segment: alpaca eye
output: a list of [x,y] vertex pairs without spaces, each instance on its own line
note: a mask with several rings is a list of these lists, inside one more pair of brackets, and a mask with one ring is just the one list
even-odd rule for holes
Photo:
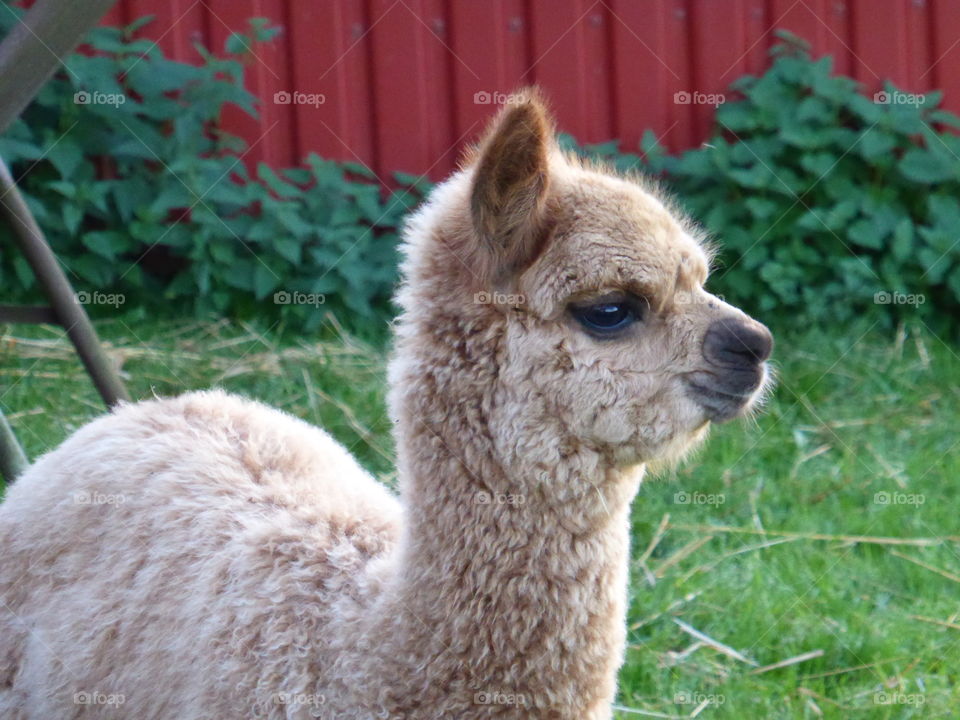
[[571,307],[571,313],[583,326],[594,333],[603,334],[612,334],[622,330],[639,319],[639,313],[636,306],[628,301],[618,301],[614,302],[603,302],[591,305]]

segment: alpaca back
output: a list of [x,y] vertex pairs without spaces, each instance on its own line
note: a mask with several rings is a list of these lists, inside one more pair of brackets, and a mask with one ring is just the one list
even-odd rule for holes
[[399,503],[326,434],[280,412],[215,391],[128,406],[81,429],[57,449],[42,458],[11,488],[0,512],[0,718],[98,717],[112,701],[126,717],[183,717],[184,707],[204,718],[231,712],[246,716],[286,717],[279,695],[315,693],[310,684],[333,660],[338,628],[345,628],[380,591],[370,560],[385,561],[399,531]]

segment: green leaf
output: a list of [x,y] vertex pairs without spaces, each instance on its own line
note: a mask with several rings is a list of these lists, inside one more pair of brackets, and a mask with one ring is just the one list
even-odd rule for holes
[[111,262],[116,260],[118,252],[124,250],[126,244],[124,236],[118,232],[108,231],[95,231],[82,234],[81,241],[84,246],[96,254]]
[[810,96],[804,99],[798,104],[796,112],[796,118],[802,123],[811,123],[817,125],[821,125],[826,124],[832,120],[834,115],[834,111],[829,104],[819,97]]
[[676,175],[685,175],[691,177],[698,177],[707,175],[715,170],[717,166],[714,161],[715,154],[710,152],[708,148],[701,150],[693,150],[683,154],[679,160],[675,169]]
[[286,238],[278,238],[274,243],[273,248],[284,258],[296,266],[301,262],[301,244],[295,240]]
[[780,207],[777,203],[762,197],[750,197],[743,202],[753,216],[758,219],[766,219],[771,217]]
[[0,137],[0,155],[9,165],[20,160],[37,160],[43,157],[43,150],[34,143],[7,137]]
[[928,184],[938,183],[953,179],[958,179],[957,162],[952,161],[940,153],[936,153],[924,148],[912,148],[905,153],[898,167],[901,173],[909,179],[919,183]]
[[833,169],[837,161],[833,154],[823,152],[804,154],[800,161],[801,166],[811,174],[817,178],[823,177]]
[[88,282],[94,287],[99,288],[107,287],[110,285],[113,275],[112,265],[104,262],[103,259],[89,254],[85,254],[78,257],[71,258],[67,264],[73,272]]
[[201,81],[205,75],[202,69],[186,63],[176,62],[163,59],[139,61],[133,64],[126,78],[128,85],[143,97],[153,98],[154,103],[164,94],[181,90],[185,86]]
[[268,218],[259,218],[258,221],[253,223],[245,235],[246,240],[258,242],[272,242],[281,232],[273,222],[274,216]]
[[155,15],[151,14],[147,14],[136,19],[124,27],[122,31],[125,36],[131,37],[138,31],[155,20]]
[[808,124],[796,122],[792,122],[782,127],[780,137],[788,144],[801,149],[808,150],[820,147],[824,144],[825,137],[814,128]]
[[361,214],[355,204],[345,202],[338,205],[334,210],[330,220],[331,225],[338,226],[354,226],[358,224],[361,218]]
[[225,52],[229,54],[242,54],[246,52],[250,52],[253,41],[245,35],[234,31],[226,40],[224,46]]
[[15,274],[21,286],[27,289],[32,288],[36,280],[31,267],[25,258],[19,254],[15,254],[12,261]]
[[52,190],[65,198],[72,199],[76,198],[78,189],[76,184],[68,181],[53,181],[49,183],[48,187]]
[[960,265],[955,265],[949,275],[947,281],[948,287],[952,290],[955,300],[960,301]]
[[253,289],[255,297],[259,300],[265,297],[280,285],[280,277],[263,262],[259,262],[254,266],[253,279]]
[[301,192],[297,186],[286,182],[279,178],[273,170],[267,165],[261,162],[257,167],[257,175],[279,198],[291,198],[298,197]]
[[354,189],[352,193],[355,199],[362,218],[372,224],[376,223],[382,219],[384,213],[380,203],[379,188],[367,185],[369,186],[359,186]]
[[917,256],[920,264],[924,269],[926,278],[933,284],[939,284],[946,275],[950,267],[950,263],[944,253],[925,247],[921,247],[917,253]]
[[875,223],[868,219],[861,219],[850,225],[847,235],[848,239],[859,246],[874,249],[880,249],[883,244],[883,238],[878,235]]
[[307,170],[302,168],[286,168],[282,173],[285,178],[296,185],[305,186],[309,185],[312,179],[311,173]]
[[268,42],[282,32],[281,26],[271,26],[269,18],[258,17],[249,19],[249,23],[253,32],[253,35],[258,43]]
[[64,139],[52,146],[46,154],[46,159],[50,161],[58,171],[63,179],[71,179],[79,167],[84,161],[84,156],[81,147],[77,144],[68,139]]
[[866,131],[856,147],[857,152],[865,159],[873,161],[889,155],[896,146],[896,139],[891,135],[876,127]]
[[890,247],[893,257],[900,261],[908,259],[913,251],[914,241],[914,228],[913,223],[910,218],[904,217],[898,223],[894,231],[892,240]]
[[948,233],[960,232],[960,202],[954,196],[934,194],[929,196],[927,200],[930,221],[935,228],[941,229]]
[[275,217],[286,229],[297,237],[305,237],[311,234],[314,230],[314,226],[304,220],[294,209],[291,208],[276,212]]
[[126,224],[132,220],[138,209],[145,207],[154,196],[154,192],[143,178],[134,177],[121,181],[107,181],[106,184],[121,221]]
[[64,203],[61,210],[63,221],[69,235],[75,235],[80,226],[84,216],[84,210],[77,205],[70,203]]
[[960,117],[950,112],[939,110],[935,110],[928,113],[927,118],[929,123],[960,129]]
[[948,229],[938,228],[931,228],[927,226],[919,226],[917,232],[931,250],[941,255],[948,253],[956,246],[958,238],[956,232]]
[[150,212],[159,219],[165,219],[169,211],[173,209],[189,207],[195,203],[197,198],[178,180],[172,179],[160,192],[149,206]]
[[883,107],[862,95],[855,93],[847,100],[847,106],[854,114],[858,118],[869,127],[878,123],[883,119],[884,115]]
[[823,215],[824,221],[828,227],[835,230],[842,227],[855,217],[858,211],[859,204],[856,199],[851,198],[839,202],[831,208]]
[[731,169],[728,176],[742,186],[753,189],[763,189],[769,187],[774,183],[774,179],[770,172],[763,166],[758,164],[748,169]]
[[887,115],[891,127],[898,132],[907,135],[915,135],[923,133],[926,128],[921,112],[916,105],[910,104],[893,104],[888,106]]
[[229,269],[222,274],[222,280],[229,286],[245,292],[251,292],[253,289],[254,261],[246,259],[237,259]]
[[402,172],[394,172],[394,178],[399,184],[403,186],[416,188],[424,193],[430,189],[432,185],[426,177]]

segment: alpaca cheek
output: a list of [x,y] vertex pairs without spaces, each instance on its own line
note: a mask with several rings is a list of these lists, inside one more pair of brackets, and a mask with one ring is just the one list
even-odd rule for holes
[[624,408],[615,406],[606,409],[598,413],[592,428],[592,436],[595,440],[608,445],[619,445],[628,441],[633,434],[635,427]]

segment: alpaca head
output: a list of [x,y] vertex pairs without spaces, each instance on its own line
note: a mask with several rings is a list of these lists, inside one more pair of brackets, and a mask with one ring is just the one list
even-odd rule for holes
[[496,447],[506,463],[531,453],[545,467],[584,448],[618,466],[677,459],[700,439],[711,422],[722,422],[750,411],[765,385],[772,337],[764,326],[704,289],[711,257],[697,230],[644,184],[577,161],[559,151],[545,107],[535,92],[528,92],[502,111],[461,172],[436,190],[430,205],[410,224],[399,355],[403,356],[404,334],[415,335],[451,360],[435,380],[454,402],[470,403],[477,384],[491,386],[483,412]]

